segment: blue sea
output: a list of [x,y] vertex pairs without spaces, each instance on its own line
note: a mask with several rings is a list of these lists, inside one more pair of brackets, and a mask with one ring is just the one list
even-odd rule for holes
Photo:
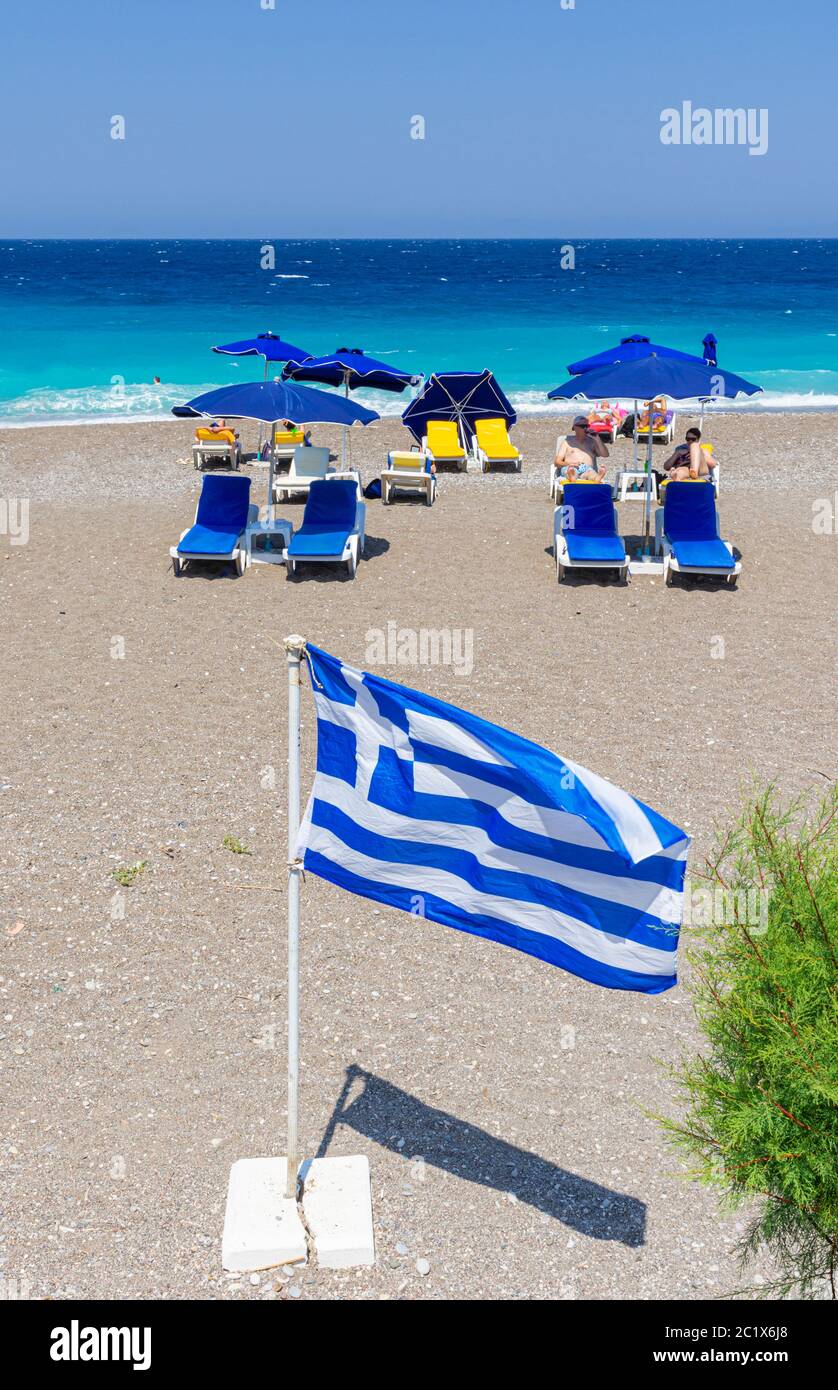
[[[545,393],[566,376],[566,364],[637,332],[700,356],[702,337],[711,330],[719,340],[719,362],[765,388],[753,409],[838,409],[838,240],[581,240],[573,242],[573,269],[563,242],[546,240],[17,241],[0,244],[0,425],[166,417],[173,406],[216,384],[262,378],[262,360],[212,355],[210,346],[270,329],[318,355],[343,347],[357,347],[415,373],[490,367],[521,413],[550,410]],[[406,398],[363,392],[357,397],[383,413],[400,413]],[[272,268],[262,269],[267,244],[275,248]]]

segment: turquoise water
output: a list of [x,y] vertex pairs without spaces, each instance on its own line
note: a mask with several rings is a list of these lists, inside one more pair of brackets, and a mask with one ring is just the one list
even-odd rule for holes
[[[414,372],[491,367],[520,412],[549,409],[546,392],[566,376],[566,364],[639,331],[657,341],[699,354],[705,333],[717,334],[720,363],[765,387],[754,408],[838,408],[838,241],[577,241],[573,245],[574,268],[563,269],[562,243],[550,241],[274,241],[274,267],[261,269],[264,241],[23,241],[0,243],[0,424],[165,416],[174,405],[213,385],[262,377],[262,359],[221,357],[208,351],[212,345],[271,329],[319,355],[341,346],[358,347]],[[359,399],[387,413],[401,412],[407,398],[360,393]]]

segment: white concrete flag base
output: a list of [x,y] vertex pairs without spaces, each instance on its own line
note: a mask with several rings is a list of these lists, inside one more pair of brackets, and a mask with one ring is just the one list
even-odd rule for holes
[[302,1205],[307,1226],[312,1238],[319,1266],[323,1268],[347,1268],[373,1265],[375,1261],[369,1162],[365,1155],[317,1158],[305,1161],[301,1166],[300,1174],[303,1185]]
[[225,1270],[239,1272],[257,1271],[288,1263],[305,1262],[307,1257],[306,1233],[295,1200],[285,1197],[287,1161],[284,1157],[243,1159],[233,1163],[230,1174],[222,1244],[222,1265]]
[[[231,1272],[252,1272],[286,1264],[307,1262],[307,1233],[295,1200],[285,1197],[287,1160],[283,1158],[240,1159],[231,1167],[222,1243],[222,1267]],[[343,1268],[375,1264],[369,1165],[366,1156],[311,1159],[301,1165],[300,1175],[303,1185],[302,1206],[320,1268]]]

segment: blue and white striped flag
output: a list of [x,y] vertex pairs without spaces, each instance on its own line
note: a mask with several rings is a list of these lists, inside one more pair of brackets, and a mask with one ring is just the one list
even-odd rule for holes
[[307,646],[317,713],[317,764],[315,780],[296,849],[305,869],[349,891],[520,950],[599,985],[656,994],[674,985],[688,837],[683,831],[601,777],[517,735],[427,695],[353,669],[314,647]]

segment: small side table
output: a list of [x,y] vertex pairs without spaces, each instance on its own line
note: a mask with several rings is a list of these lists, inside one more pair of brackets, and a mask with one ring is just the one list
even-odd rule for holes
[[[644,470],[624,469],[617,473],[616,485],[617,501],[630,500],[644,500],[647,492],[647,476]],[[652,500],[657,503],[658,497],[657,480],[653,473],[651,483]]]
[[[285,553],[290,543],[293,532],[293,523],[282,518],[271,521],[258,521],[247,527],[246,544],[249,564],[281,564],[285,562]],[[265,544],[254,546],[253,541],[264,538]]]

